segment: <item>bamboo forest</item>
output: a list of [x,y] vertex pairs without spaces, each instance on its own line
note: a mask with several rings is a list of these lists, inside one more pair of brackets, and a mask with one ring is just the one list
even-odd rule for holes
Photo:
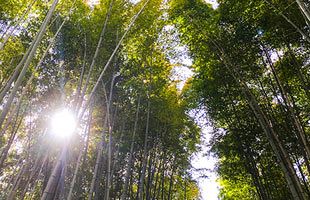
[[310,0],[0,0],[0,200],[198,200],[310,200]]

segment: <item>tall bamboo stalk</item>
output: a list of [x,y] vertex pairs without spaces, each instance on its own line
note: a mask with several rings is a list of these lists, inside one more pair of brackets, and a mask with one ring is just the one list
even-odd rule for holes
[[149,129],[150,111],[150,100],[148,100],[147,111],[147,117],[145,133],[144,142],[143,154],[142,161],[142,169],[140,178],[139,182],[137,198],[138,200],[142,200],[143,199],[144,183],[145,176],[147,164],[148,152],[148,141]]
[[133,158],[134,145],[135,141],[135,137],[137,130],[138,121],[139,117],[140,105],[140,101],[141,99],[139,95],[137,105],[135,118],[134,127],[131,139],[131,143],[129,155],[128,161],[125,174],[125,180],[121,197],[121,200],[125,200],[127,197],[127,193],[129,181],[130,177]]
[[[57,4],[59,0],[54,0],[44,20],[36,37],[32,43],[31,47],[29,49],[29,54],[25,54],[22,60],[19,64],[19,66],[23,66],[21,71],[7,100],[7,101],[4,106],[0,117],[0,128],[9,110],[17,92],[22,83],[22,82],[31,62],[40,43],[46,31],[46,29],[51,18],[53,14]],[[2,100],[1,98],[0,101]]]

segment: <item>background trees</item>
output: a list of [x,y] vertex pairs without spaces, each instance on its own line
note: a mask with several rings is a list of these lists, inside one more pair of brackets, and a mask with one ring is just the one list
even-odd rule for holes
[[[1,114],[0,121],[0,174],[1,199],[197,199],[199,194],[197,185],[189,173],[191,155],[199,150],[200,130],[188,113],[193,109],[204,109],[215,131],[211,142],[212,151],[219,158],[217,170],[221,187],[220,198],[225,199],[309,199],[309,188],[310,158],[309,136],[309,25],[307,1],[245,1],[221,0],[216,10],[202,0],[163,1],[157,0],[143,0],[136,3],[126,0],[84,1],[80,0],[60,1],[1,1],[0,16],[0,103]],[[175,45],[181,42],[188,48],[193,64],[194,77],[189,80],[181,92],[178,88],[172,72],[176,69],[173,57]],[[52,134],[52,128],[49,122],[56,110],[70,109],[79,124],[71,138],[59,138]],[[168,29],[178,33],[180,38],[164,33]]]
[[[207,108],[207,112],[214,126],[218,128],[213,137],[213,150],[219,158],[218,171],[222,187],[220,196],[224,199],[240,198],[245,199],[280,199],[284,198],[301,199],[307,199],[309,184],[306,179],[309,173],[308,167],[308,143],[309,139],[308,124],[307,110],[308,105],[300,102],[307,101],[307,84],[309,69],[307,62],[308,58],[308,26],[296,2],[260,1],[226,1],[221,1],[217,10],[212,10],[210,6],[201,1],[176,1],[172,3],[171,15],[173,20],[178,26],[183,42],[188,45],[194,59],[195,77],[192,81],[193,88],[189,91]],[[284,188],[279,190],[275,188]]]
[[[30,2],[18,1],[1,2],[1,98],[1,192],[1,199],[93,199],[162,199],[195,198],[199,196],[197,186],[187,173],[190,166],[189,157],[194,152],[199,141],[199,129],[186,113],[188,108],[187,103],[170,79],[172,66],[162,51],[158,37],[166,22],[163,18],[165,3],[156,0],[144,1],[135,4],[130,1],[117,0],[103,1],[94,4],[88,1],[75,0],[47,2],[35,1]],[[70,139],[56,137],[52,132],[49,122],[56,110],[70,109],[78,121],[78,126]],[[44,18],[46,26],[42,26]]]

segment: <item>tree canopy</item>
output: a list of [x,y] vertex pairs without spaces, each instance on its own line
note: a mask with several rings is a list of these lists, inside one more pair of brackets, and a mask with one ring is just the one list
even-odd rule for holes
[[[30,0],[0,0],[0,192],[0,199],[39,199],[43,200],[64,199],[122,199],[162,199],[202,199],[197,180],[191,175],[191,159],[201,148],[202,131],[192,110],[201,110],[212,129],[209,151],[218,159],[215,170],[220,187],[219,199],[276,199],[308,200],[310,196],[310,148],[309,143],[310,107],[309,78],[310,16],[308,0],[291,0],[287,1],[271,0],[217,0],[218,7],[214,8],[204,0],[52,0],[48,1]],[[194,74],[187,80],[184,87],[180,87],[181,77],[174,78],[183,66]],[[187,67],[182,60],[192,65]]]

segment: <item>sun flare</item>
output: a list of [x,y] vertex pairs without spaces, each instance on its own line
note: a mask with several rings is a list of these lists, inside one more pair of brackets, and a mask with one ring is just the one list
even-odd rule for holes
[[61,137],[68,137],[72,135],[76,127],[76,121],[74,115],[69,110],[65,109],[62,110],[57,112],[52,116],[51,122],[52,134]]

